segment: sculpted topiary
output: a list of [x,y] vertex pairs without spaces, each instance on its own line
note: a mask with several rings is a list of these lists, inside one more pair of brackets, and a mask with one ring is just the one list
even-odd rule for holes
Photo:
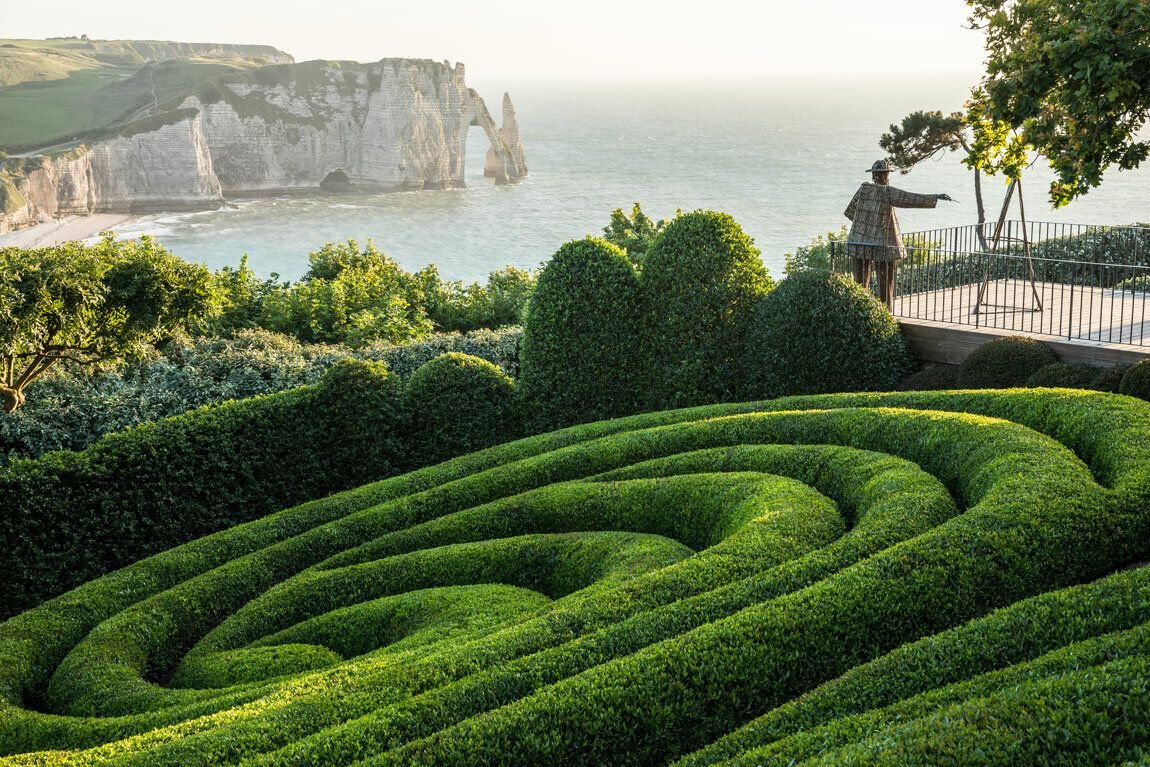
[[1150,360],[1144,360],[1129,368],[1123,375],[1119,391],[1122,394],[1150,401]]
[[1057,363],[1038,369],[1027,381],[1027,385],[1031,387],[1052,387],[1094,389],[1101,372],[1097,367],[1089,365],[1073,363]]
[[1010,336],[988,342],[971,353],[960,365],[958,383],[961,388],[1007,388],[1027,385],[1028,380],[1041,369],[1059,361],[1054,351],[1040,341],[1022,336]]
[[636,411],[637,371],[643,367],[641,350],[637,341],[642,308],[637,275],[623,250],[601,239],[589,238],[564,244],[544,268],[527,310],[522,345],[520,383],[524,400],[538,430],[612,417]]
[[760,398],[794,394],[809,394],[842,391],[879,391],[895,389],[912,367],[909,354],[896,322],[888,310],[860,285],[842,275],[806,271],[791,275],[760,302],[746,345],[746,398]]
[[712,211],[697,211],[674,218],[646,255],[641,281],[648,308],[645,337],[653,364],[645,388],[648,408],[673,407],[728,400],[736,397],[747,333],[758,301],[775,287],[755,245],[730,215]]
[[413,451],[420,464],[434,463],[520,437],[521,429],[517,412],[516,385],[508,376],[487,360],[461,353],[446,353],[424,364],[408,380],[406,392],[411,413]]

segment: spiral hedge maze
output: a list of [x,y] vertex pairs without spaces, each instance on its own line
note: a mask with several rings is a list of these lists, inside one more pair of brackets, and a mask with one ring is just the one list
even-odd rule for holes
[[1146,764],[1150,740],[1150,570],[1133,568],[1150,550],[1150,405],[1120,396],[1061,390],[821,396],[666,412],[597,423],[514,442],[278,513],[184,545],[96,580],[0,625],[0,763],[8,765],[471,765],[1056,764]]

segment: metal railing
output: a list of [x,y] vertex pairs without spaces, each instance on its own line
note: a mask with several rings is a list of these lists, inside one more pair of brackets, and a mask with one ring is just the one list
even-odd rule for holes
[[[903,235],[908,257],[899,262],[892,310],[896,317],[1059,337],[1140,346],[1150,346],[1150,227],[1112,227],[1008,221],[1000,228],[995,224],[909,232]],[[850,275],[852,262],[847,256],[846,242],[831,243],[831,269]]]

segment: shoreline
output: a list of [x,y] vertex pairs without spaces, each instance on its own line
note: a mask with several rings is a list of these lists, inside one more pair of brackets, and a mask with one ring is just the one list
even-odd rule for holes
[[68,216],[14,231],[0,236],[0,247],[15,247],[25,249],[49,247],[76,240],[87,240],[97,236],[101,232],[138,219],[138,215],[124,214],[101,213],[84,216]]

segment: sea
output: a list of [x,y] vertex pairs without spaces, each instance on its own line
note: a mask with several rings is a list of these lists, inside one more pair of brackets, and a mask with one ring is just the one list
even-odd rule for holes
[[[970,74],[933,76],[639,81],[512,80],[472,81],[489,104],[497,107],[505,90],[511,93],[518,115],[531,175],[518,184],[497,187],[482,173],[487,141],[478,127],[468,133],[466,187],[459,190],[338,195],[325,193],[240,200],[222,210],[142,217],[116,229],[119,236],[154,235],[179,256],[214,267],[235,266],[244,254],[258,274],[295,280],[307,270],[308,254],[330,241],[370,241],[410,271],[435,263],[444,279],[474,282],[507,265],[533,269],[543,265],[564,242],[601,232],[613,210],[639,202],[652,218],[672,217],[677,210],[711,209],[729,212],[754,239],[773,275],[782,276],[785,253],[847,223],[842,212],[873,161],[883,156],[877,141],[889,125],[915,109],[960,110],[974,79]],[[1052,175],[1040,160],[1023,177],[1029,219],[1094,224],[1150,222],[1150,168],[1108,174],[1102,186],[1068,207],[1053,211],[1045,195]],[[904,231],[962,225],[977,221],[971,174],[953,153],[926,161],[891,183],[911,191],[949,194],[956,200],[933,209],[900,211]],[[997,216],[1006,182],[991,177],[984,185],[988,216]]]

